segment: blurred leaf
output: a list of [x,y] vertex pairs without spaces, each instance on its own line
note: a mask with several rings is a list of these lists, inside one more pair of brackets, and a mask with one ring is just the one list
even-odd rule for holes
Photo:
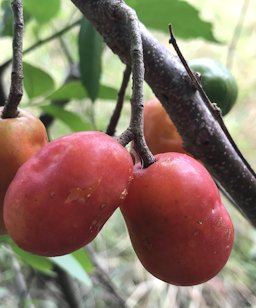
[[99,92],[100,81],[101,73],[101,61],[103,49],[103,40],[99,33],[95,29],[89,21],[84,18],[81,23],[78,42],[79,46],[79,65],[81,76],[81,81],[87,92],[92,101],[94,102],[98,96]]
[[92,263],[90,258],[83,248],[80,249],[72,253],[72,255],[80,264],[86,272],[91,272],[94,268],[94,267]]
[[214,36],[212,23],[204,21],[200,18],[200,12],[196,8],[189,4],[183,1],[177,0],[142,0],[138,1],[134,0],[126,0],[127,4],[132,6],[136,11],[140,20],[144,23],[147,27],[166,32],[168,32],[168,24],[172,24],[175,36],[185,39],[190,39],[199,37],[212,42],[219,42]]
[[45,112],[48,113],[57,119],[61,120],[63,122],[74,132],[91,130],[92,129],[91,124],[88,123],[77,114],[73,112],[69,111],[66,110],[59,106],[53,105],[44,105],[39,107]]
[[89,287],[93,286],[90,278],[84,269],[81,265],[76,259],[73,255],[69,254],[67,255],[58,257],[54,257],[48,258],[63,269],[72,276],[76,278]]
[[[75,99],[80,100],[85,98],[88,97],[88,96],[81,82],[82,81],[71,81],[67,83],[66,83],[52,93],[47,97],[47,99],[52,100],[70,100]],[[118,90],[114,88],[104,85],[101,84],[99,87],[99,91],[98,96],[101,99],[112,100],[116,100],[117,98]],[[129,99],[128,95],[125,99]]]
[[24,76],[24,87],[29,98],[33,98],[41,96],[52,90],[54,87],[54,81],[50,75],[41,69],[32,65],[28,63],[24,62],[23,64]]
[[10,239],[9,235],[5,234],[4,235],[0,235],[0,243],[9,243]]
[[56,16],[60,9],[61,4],[60,0],[44,0],[39,3],[37,1],[33,0],[23,0],[24,6],[25,9],[40,23],[45,23],[49,21],[54,17]]
[[102,99],[111,100],[117,100],[118,92],[118,90],[108,86],[104,85],[100,85],[99,93],[99,97]]
[[85,90],[80,81],[71,81],[67,83],[66,83],[47,97],[48,99],[53,100],[68,100],[75,99],[79,100],[83,99],[87,97],[87,94]]
[[[3,11],[3,16],[1,20],[0,21],[0,36],[12,36],[13,32],[13,14],[11,6],[11,2],[8,0],[4,0],[1,4],[1,8]],[[30,20],[31,16],[28,11],[24,8],[23,11],[24,22],[26,25],[29,20]]]
[[1,5],[1,9],[3,10],[3,17],[0,21],[0,35],[3,36],[12,36],[13,27],[12,25],[13,17],[10,1],[6,0],[4,1],[3,1]]
[[12,241],[11,240],[10,244],[13,250],[20,258],[23,262],[37,270],[44,273],[51,273],[53,268],[53,264],[52,263],[48,258],[31,254],[30,253],[25,251],[20,248]]

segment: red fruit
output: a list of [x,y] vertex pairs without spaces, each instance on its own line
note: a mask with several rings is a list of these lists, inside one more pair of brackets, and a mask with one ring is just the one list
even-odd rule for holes
[[176,127],[161,104],[157,98],[154,98],[145,103],[144,110],[144,133],[146,142],[149,148],[153,154],[168,152],[175,152],[186,153],[183,147],[183,140],[178,132]]
[[87,244],[94,239],[105,223],[124,199],[127,193],[127,188],[132,176],[133,163],[128,151],[112,138],[101,132],[80,132],[56,139],[48,144],[36,155],[28,161],[19,169],[6,194],[4,205],[4,219],[9,234],[20,247],[35,254],[49,256],[62,255],[73,251]]
[[208,172],[199,162],[185,154],[177,153],[165,153],[156,155],[156,162],[145,169],[141,168],[140,163],[134,166],[134,178],[129,188],[127,197],[121,206],[121,210],[125,220],[134,250],[144,267],[152,274],[162,280],[171,284],[184,286],[193,285],[205,282],[214,276],[220,271],[227,261],[231,252],[234,237],[232,221],[221,201],[218,189]]
[[46,130],[42,122],[31,114],[23,110],[19,110],[18,116],[15,118],[1,118],[3,109],[1,106],[0,111],[0,162],[1,166],[0,179],[0,234],[6,233],[6,229],[4,225],[3,216],[3,207],[4,197],[8,187],[15,175],[19,167],[26,161],[43,147],[48,141]]

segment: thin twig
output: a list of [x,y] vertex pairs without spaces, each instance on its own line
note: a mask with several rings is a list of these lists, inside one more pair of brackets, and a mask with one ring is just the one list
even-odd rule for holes
[[85,248],[86,251],[90,257],[90,258],[96,269],[96,273],[98,278],[105,287],[115,298],[120,308],[121,308],[125,307],[125,303],[126,301],[123,294],[121,294],[120,289],[119,291],[113,283],[111,279],[104,269],[102,268],[97,259],[95,253],[93,249],[90,245],[87,245]]
[[81,298],[78,293],[78,290],[73,279],[70,277],[68,273],[58,266],[55,266],[54,269],[58,276],[58,283],[61,288],[63,294],[70,308],[82,308],[81,302]]
[[125,69],[123,74],[123,78],[120,89],[118,93],[118,97],[116,105],[113,113],[108,126],[106,130],[106,134],[113,136],[115,135],[116,129],[121,113],[124,101],[125,93],[130,79],[131,71],[131,67],[127,65]]
[[202,87],[198,80],[192,72],[187,63],[180,50],[173,33],[171,25],[169,25],[170,37],[169,43],[171,43],[190,77],[193,84],[196,88],[200,94],[203,100],[210,111],[214,118],[219,124],[222,129],[225,133],[229,141],[232,145],[233,147],[236,151],[240,158],[254,177],[256,177],[256,175],[254,171],[248,162],[244,157],[238,148],[236,144],[230,134],[223,121],[221,114],[214,104],[212,104]]
[[[64,28],[57,32],[41,40],[39,40],[23,51],[23,55],[27,54],[32,51],[41,46],[53,40],[58,38],[73,28],[81,23],[81,18],[80,18],[77,20],[69,25],[64,27]],[[8,60],[0,66],[0,74],[11,64],[12,60],[13,59],[10,59]]]
[[64,54],[68,62],[69,66],[73,65],[74,63],[74,61],[69,50],[67,45],[62,36],[59,36],[59,41]]
[[230,69],[231,69],[233,62],[234,58],[234,54],[239,38],[240,38],[243,25],[245,18],[249,5],[250,0],[244,0],[240,14],[239,18],[234,30],[230,43],[228,47],[227,58],[226,62],[226,66]]
[[[130,125],[128,129],[120,136],[119,141],[121,144],[125,145],[127,141],[129,142],[133,139],[134,141],[135,149],[141,159],[142,165],[145,168],[155,162],[155,159],[153,155],[150,151],[145,141],[143,130],[143,109],[144,105],[143,98],[144,67],[143,56],[143,50],[142,41],[139,22],[136,14],[134,10],[127,6],[126,5],[121,13],[125,13],[128,20],[128,22],[131,45],[130,49],[132,73],[132,87],[131,110],[131,114]],[[122,8],[120,6],[120,11]]]
[[11,83],[9,95],[5,106],[2,114],[2,118],[12,118],[16,117],[18,113],[17,109],[23,95],[23,66],[22,61],[23,39],[23,30],[24,26],[23,13],[23,5],[22,0],[12,0],[12,8],[14,17],[13,42],[13,53],[12,66]]

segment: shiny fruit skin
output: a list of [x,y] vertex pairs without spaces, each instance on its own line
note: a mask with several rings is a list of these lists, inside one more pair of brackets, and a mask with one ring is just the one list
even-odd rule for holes
[[3,220],[3,202],[6,191],[11,181],[15,175],[19,167],[26,161],[43,147],[48,141],[46,130],[42,122],[31,114],[23,110],[19,110],[19,115],[15,118],[4,118],[6,119],[1,118],[3,107],[0,107],[0,159],[1,168],[0,177],[0,234],[6,233],[6,229]]
[[206,169],[198,162],[186,154],[176,153],[165,153],[156,155],[156,162],[145,169],[141,168],[140,163],[134,166],[134,178],[129,188],[127,197],[121,207],[121,211],[124,217],[134,250],[145,269],[158,278],[168,283],[181,286],[186,286],[200,284],[214,277],[222,268],[228,260],[233,245],[234,235],[232,222],[228,213],[222,204],[218,189]]
[[189,65],[192,70],[201,74],[201,80],[202,86],[207,95],[212,102],[217,104],[217,105],[222,111],[223,116],[227,114],[231,110],[237,99],[238,95],[238,87],[236,81],[234,77],[228,69],[224,65],[220,63],[215,60],[208,58],[200,58],[196,59],[189,60]]
[[128,185],[132,177],[133,162],[127,150],[112,138],[101,132],[78,132],[59,138],[49,143],[36,155],[29,160],[19,169],[6,194],[4,205],[4,219],[9,234],[20,247],[35,254],[47,256],[53,256],[67,254],[87,244],[94,239],[102,227],[126,196]]
[[186,153],[183,147],[183,143],[182,139],[177,130],[174,124],[169,117],[167,113],[157,98],[154,98],[145,103],[144,110],[144,133],[146,142],[149,148],[153,154],[168,152],[175,152]]

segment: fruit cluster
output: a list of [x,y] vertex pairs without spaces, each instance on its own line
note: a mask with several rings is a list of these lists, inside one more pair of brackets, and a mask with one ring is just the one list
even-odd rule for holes
[[140,164],[133,165],[130,153],[114,139],[104,133],[95,131],[74,133],[47,143],[46,134],[39,120],[21,112],[17,119],[0,120],[1,145],[4,150],[0,157],[3,168],[1,175],[1,195],[3,206],[3,220],[8,233],[20,247],[32,253],[47,256],[55,256],[69,253],[87,244],[93,240],[116,209],[120,208],[126,223],[133,247],[143,266],[152,274],[162,280],[175,285],[194,285],[204,282],[216,275],[228,260],[233,245],[233,226],[230,218],[221,201],[219,192],[213,180],[202,164],[186,154],[177,152],[181,146],[181,139],[175,152],[162,153],[155,156],[156,162],[144,169]]

